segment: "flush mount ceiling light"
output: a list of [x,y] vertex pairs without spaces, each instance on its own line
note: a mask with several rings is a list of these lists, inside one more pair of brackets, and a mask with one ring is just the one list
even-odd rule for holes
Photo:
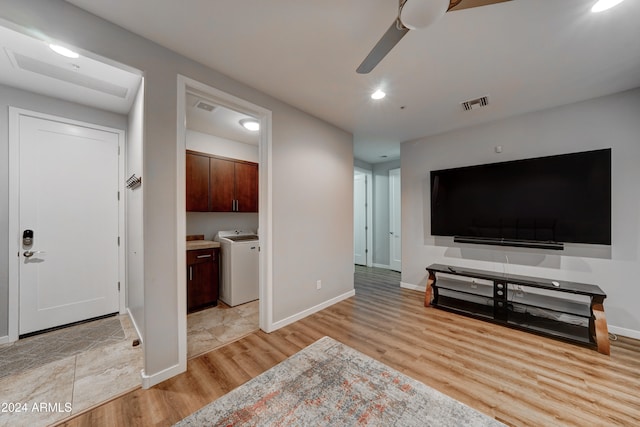
[[250,119],[243,119],[238,122],[246,129],[252,131],[257,131],[260,129],[260,125],[258,121],[255,119],[248,118]]
[[609,9],[617,5],[623,1],[625,0],[598,0],[591,9],[592,12],[601,12]]
[[384,98],[386,95],[386,93],[379,89],[373,93],[371,94],[371,98],[376,100]]
[[50,49],[59,54],[68,58],[79,58],[80,55],[78,53],[71,50],[63,46],[58,45],[54,44],[50,44],[49,47]]

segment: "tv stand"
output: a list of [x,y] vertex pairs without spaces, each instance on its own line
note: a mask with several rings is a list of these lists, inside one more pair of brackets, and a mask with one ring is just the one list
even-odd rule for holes
[[505,275],[495,272],[436,264],[427,267],[428,277],[424,305],[446,310],[515,328],[594,348],[606,355],[610,354],[610,347],[607,324],[603,304],[606,295],[599,286],[594,285],[517,275]]

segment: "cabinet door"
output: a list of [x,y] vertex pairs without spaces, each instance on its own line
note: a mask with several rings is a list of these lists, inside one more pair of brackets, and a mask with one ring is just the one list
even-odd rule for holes
[[186,156],[186,211],[209,211],[209,158],[204,156],[187,153]]
[[242,163],[238,162],[235,166],[235,191],[237,203],[237,212],[258,212],[258,165],[253,163]]
[[187,309],[189,312],[199,308],[217,305],[218,293],[218,269],[217,250],[205,249],[206,250],[187,251]]
[[234,168],[235,162],[216,158],[210,158],[210,199],[211,203],[210,210],[216,212],[233,212],[234,196]]

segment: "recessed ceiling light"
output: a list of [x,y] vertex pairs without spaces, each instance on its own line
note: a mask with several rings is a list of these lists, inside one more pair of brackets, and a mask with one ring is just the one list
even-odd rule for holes
[[243,119],[238,122],[242,125],[242,126],[248,130],[253,131],[257,131],[260,129],[260,125],[258,121],[255,119],[248,118],[250,119]]
[[80,56],[78,53],[59,45],[51,44],[49,45],[50,49],[59,54],[68,58],[77,58]]
[[371,94],[371,98],[376,100],[384,98],[386,95],[386,93],[379,89],[373,93]]
[[617,5],[623,1],[624,0],[598,0],[591,9],[592,12],[601,12],[611,8]]

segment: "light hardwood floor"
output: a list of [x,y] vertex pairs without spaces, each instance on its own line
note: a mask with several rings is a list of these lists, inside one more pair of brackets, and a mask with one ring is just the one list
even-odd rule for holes
[[328,335],[508,425],[521,426],[636,426],[640,425],[640,341],[622,338],[612,342],[610,357],[596,351],[423,306],[423,293],[399,288],[399,274],[373,268],[358,268],[356,275],[356,296],[270,334],[257,332],[224,347],[189,361],[188,371],[149,390],[137,390],[68,421],[66,426],[168,426],[273,366],[323,336]]

